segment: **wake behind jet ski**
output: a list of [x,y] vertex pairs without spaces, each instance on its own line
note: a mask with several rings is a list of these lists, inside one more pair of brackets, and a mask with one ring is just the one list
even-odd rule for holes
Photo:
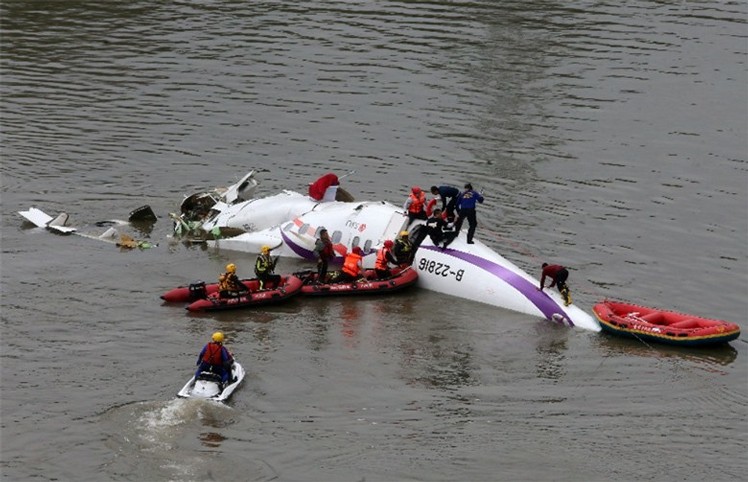
[[[401,231],[409,228],[407,213],[402,208],[385,201],[336,201],[339,186],[331,182],[321,197],[310,189],[309,195],[287,190],[275,195],[247,200],[214,198],[208,214],[198,222],[199,229],[210,231],[223,228],[238,228],[246,231],[236,236],[207,240],[208,246],[256,254],[265,245],[270,246],[276,255],[313,261],[315,242],[321,229],[327,229],[331,235],[336,261],[339,265],[347,252],[355,247],[362,247],[364,268],[373,268],[376,250],[387,240],[395,239]],[[412,267],[418,272],[418,286],[431,290],[543,318],[561,324],[600,331],[599,323],[590,315],[576,305],[566,306],[560,296],[550,291],[537,291],[538,281],[479,241],[469,244],[462,231],[447,248],[436,246],[422,233],[418,234],[421,224],[415,224],[412,238],[419,240]],[[254,170],[236,184],[227,188],[226,192],[237,192],[239,185],[254,177]]]

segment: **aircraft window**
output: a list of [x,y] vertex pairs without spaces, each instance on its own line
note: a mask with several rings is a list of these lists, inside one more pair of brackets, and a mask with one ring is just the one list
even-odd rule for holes
[[353,238],[351,245],[352,248],[358,246],[359,244],[360,238],[357,236]]
[[364,245],[363,251],[366,253],[370,252],[371,248],[372,242],[371,240],[367,240]]
[[292,222],[287,222],[283,228],[283,231],[290,231],[294,225],[294,223]]
[[335,231],[332,236],[331,241],[334,243],[339,243],[342,237],[342,232],[340,231]]
[[300,227],[298,232],[301,234],[305,234],[307,230],[309,227],[310,226],[306,223],[301,226]]

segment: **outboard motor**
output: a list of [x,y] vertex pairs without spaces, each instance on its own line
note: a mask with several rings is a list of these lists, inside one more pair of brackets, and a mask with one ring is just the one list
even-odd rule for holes
[[189,301],[191,302],[196,300],[203,299],[207,297],[206,285],[204,281],[198,281],[189,285]]

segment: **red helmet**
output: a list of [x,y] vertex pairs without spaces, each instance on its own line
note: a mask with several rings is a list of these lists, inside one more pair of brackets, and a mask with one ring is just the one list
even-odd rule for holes
[[416,195],[420,194],[422,190],[421,189],[419,186],[413,186],[412,189],[413,194],[417,194]]
[[394,244],[392,240],[387,240],[385,241],[384,242],[384,247],[390,249],[388,248],[392,248],[394,245]]

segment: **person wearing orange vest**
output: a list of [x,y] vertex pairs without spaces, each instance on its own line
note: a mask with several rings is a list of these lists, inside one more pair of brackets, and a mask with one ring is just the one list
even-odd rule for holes
[[196,380],[202,371],[210,371],[221,376],[224,387],[229,380],[233,361],[233,357],[227,348],[223,346],[224,336],[223,332],[214,332],[211,338],[211,341],[204,346],[199,355],[197,362],[198,368],[195,374]]
[[390,268],[390,264],[394,265],[398,264],[392,251],[394,244],[392,240],[387,240],[383,242],[383,247],[378,250],[375,265],[375,269],[378,279],[385,279],[391,277],[392,274]]
[[405,202],[403,208],[407,211],[408,215],[409,224],[413,222],[416,219],[420,219],[425,220],[427,217],[425,209],[427,204],[426,195],[419,186],[413,186],[407,200]]
[[236,266],[233,262],[226,265],[226,272],[220,275],[218,279],[219,283],[219,296],[222,298],[228,298],[237,297],[250,291],[246,287],[241,281],[236,274]]
[[363,256],[363,252],[360,247],[357,246],[347,253],[342,268],[341,276],[340,280],[344,282],[354,281],[360,278],[363,274],[362,262]]

